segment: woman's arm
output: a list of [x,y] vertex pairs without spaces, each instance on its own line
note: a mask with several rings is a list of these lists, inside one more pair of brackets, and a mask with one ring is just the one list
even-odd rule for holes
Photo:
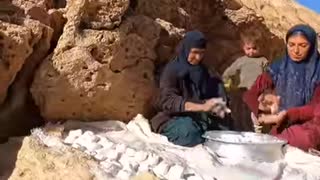
[[160,92],[157,97],[155,101],[155,104],[157,108],[161,111],[172,112],[177,112],[194,111],[198,112],[199,111],[206,111],[206,109],[209,103],[203,102],[195,102],[187,101],[187,99],[183,97],[182,96],[182,90],[179,89],[179,80],[177,75],[176,72],[171,69],[167,67],[164,70],[160,79]]
[[270,76],[267,72],[265,72],[260,75],[257,78],[255,82],[251,88],[247,91],[245,92],[243,96],[243,100],[248,106],[250,110],[254,113],[257,118],[259,110],[258,107],[259,105],[258,98],[265,90],[269,89],[273,89],[273,84],[272,80]]
[[320,87],[319,84],[314,92],[314,93],[313,97],[310,102],[306,105],[301,107],[291,108],[287,111],[287,117],[288,121],[293,122],[305,122],[311,120],[316,115],[314,114],[319,113],[315,111],[316,107],[320,105]]

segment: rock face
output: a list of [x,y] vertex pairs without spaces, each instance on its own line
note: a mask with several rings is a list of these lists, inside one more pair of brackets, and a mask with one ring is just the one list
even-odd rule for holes
[[187,1],[181,0],[177,1],[173,0],[136,0],[135,9],[138,13],[147,15],[153,18],[160,18],[172,23],[174,26],[186,29],[198,29],[204,32],[209,40],[208,51],[206,62],[210,67],[214,68],[221,73],[228,66],[238,57],[243,54],[240,45],[240,34],[251,35],[260,38],[259,44],[263,50],[263,55],[272,60],[282,54],[284,50],[284,43],[283,39],[287,30],[292,26],[296,24],[305,23],[309,24],[314,27],[317,31],[320,31],[319,19],[319,15],[305,8],[291,0],[278,1],[266,0],[225,0],[221,1],[215,0]]
[[9,179],[10,180],[24,180],[47,179],[66,179],[68,176],[68,179],[81,180],[89,180],[95,178],[90,168],[96,166],[97,166],[95,162],[86,157],[82,154],[74,150],[65,150],[60,152],[54,151],[47,147],[41,144],[35,138],[31,137],[26,137],[23,142],[17,156],[15,167]]
[[[151,19],[143,16],[132,16],[126,19],[121,23],[122,15],[129,6],[129,1],[118,0],[113,3],[106,4],[96,1],[70,1],[67,11],[66,16],[68,20],[65,26],[64,31],[52,56],[46,59],[38,71],[31,90],[43,116],[49,119],[87,119],[92,120],[107,119],[119,119],[128,120],[135,116],[137,112],[148,113],[148,101],[151,97],[154,90],[154,79],[153,81],[154,62],[157,56],[154,50],[160,33],[160,26]],[[108,7],[114,11],[107,11]],[[98,8],[98,13],[91,13],[97,11]]]
[[51,46],[52,35],[54,30],[50,27],[39,21],[26,16],[20,7],[16,6],[10,2],[2,1],[0,4],[0,45],[1,43],[0,62],[0,138],[3,137],[17,135],[21,135],[27,133],[31,127],[33,127],[41,122],[39,112],[32,99],[29,88],[33,80],[34,73],[36,68],[47,55]]
[[[291,0],[274,1],[268,0],[203,0],[199,1],[191,0],[120,0],[103,1],[99,0],[43,0],[37,1],[31,0],[23,1],[19,0],[7,1],[0,2],[10,4],[10,8],[0,8],[0,35],[1,53],[0,103],[11,102],[10,97],[15,97],[16,93],[8,93],[8,88],[16,90],[23,86],[25,94],[29,94],[27,81],[20,86],[14,86],[24,72],[32,78],[37,63],[42,62],[36,74],[31,89],[32,95],[44,118],[49,120],[70,119],[90,120],[113,119],[119,119],[126,122],[140,112],[148,117],[152,114],[150,99],[154,95],[157,84],[157,77],[155,73],[160,65],[165,63],[174,56],[176,46],[183,35],[187,30],[196,29],[203,31],[209,40],[208,51],[205,62],[210,68],[215,69],[220,73],[237,58],[242,55],[240,44],[240,35],[251,35],[259,38],[263,53],[268,59],[273,60],[284,52],[284,43],[283,38],[289,27],[301,23],[308,23],[320,32],[320,16]],[[39,25],[28,26],[26,22]],[[41,47],[41,53],[34,52]],[[37,59],[37,62],[29,59]]]
[[[209,41],[206,63],[211,67],[221,72],[238,57],[242,55],[240,44],[240,33],[259,37],[264,55],[271,60],[280,55],[284,49],[283,37],[288,28],[293,25],[299,23],[312,22],[301,18],[301,12],[305,12],[305,17],[317,17],[319,16],[288,0],[283,2],[245,1],[228,0],[223,2],[208,0],[197,1],[151,0],[138,0],[130,2],[126,0],[117,0],[107,3],[100,1],[85,0],[77,1],[70,0],[67,4],[66,13],[67,22],[63,33],[53,54],[45,60],[38,71],[31,90],[35,100],[45,118],[54,120],[61,119],[81,119],[85,120],[118,119],[127,121],[138,113],[149,114],[150,110],[150,98],[154,95],[155,83],[154,72],[158,64],[168,61],[174,54],[175,47],[187,29],[199,29],[205,33]],[[280,7],[291,7],[290,11],[279,11]],[[318,23],[312,23],[316,29],[320,29]],[[291,17],[284,21],[280,17]]]
[[1,58],[0,64],[1,62],[0,71],[0,103],[2,103],[7,95],[7,91],[10,85],[14,80],[15,77],[22,67],[24,63],[27,58],[32,52],[32,47],[28,42],[32,40],[31,29],[22,26],[11,24],[4,22],[0,22],[0,29],[1,27],[0,36]]

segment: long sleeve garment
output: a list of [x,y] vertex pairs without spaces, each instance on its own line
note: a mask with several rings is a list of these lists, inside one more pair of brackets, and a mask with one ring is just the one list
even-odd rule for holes
[[193,94],[192,88],[187,77],[180,77],[176,72],[169,68],[165,68],[161,75],[160,82],[160,87],[158,92],[154,99],[154,106],[157,111],[157,115],[150,120],[151,126],[154,132],[161,132],[165,123],[170,120],[173,116],[177,116],[192,112],[185,112],[184,105],[185,107],[185,101],[202,104],[207,99],[215,97],[223,97],[226,101],[226,96],[223,85],[221,79],[216,76],[212,73],[209,73],[210,77],[206,83],[207,85],[207,92],[211,93],[200,98]]
[[[291,108],[287,109],[287,120],[290,126],[281,130],[273,128],[271,134],[288,141],[292,145],[300,148],[306,150],[309,148],[317,148],[320,143],[320,99],[320,86],[317,86],[315,91],[313,97],[309,103],[303,106]],[[273,88],[272,80],[268,73],[262,73],[257,79],[254,85],[244,94],[243,99],[244,101],[255,115],[258,116],[258,98],[261,93],[265,90],[269,88]]]

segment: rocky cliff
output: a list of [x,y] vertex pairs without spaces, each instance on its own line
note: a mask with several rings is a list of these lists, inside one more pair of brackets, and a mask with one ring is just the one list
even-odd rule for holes
[[38,1],[28,0],[1,1],[0,12],[0,127],[11,126],[5,130],[1,130],[1,136],[16,134],[21,131],[15,124],[28,128],[38,123],[41,117],[48,120],[55,120],[78,119],[87,121],[107,119],[118,119],[127,122],[138,113],[142,113],[147,116],[152,114],[150,99],[155,92],[156,84],[156,73],[159,66],[169,60],[174,54],[176,45],[187,30],[198,29],[204,32],[209,41],[208,49],[205,63],[211,68],[221,72],[237,58],[242,55],[240,47],[240,34],[249,34],[259,37],[264,55],[271,60],[280,55],[284,49],[283,37],[288,29],[295,24],[308,23],[320,32],[320,16],[291,0],[223,0],[130,0],[42,0]]

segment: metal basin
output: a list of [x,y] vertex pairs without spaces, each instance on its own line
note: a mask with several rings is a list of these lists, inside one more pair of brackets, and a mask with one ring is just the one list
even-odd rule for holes
[[222,131],[221,131],[208,131],[202,136],[207,139],[204,145],[206,146],[213,152],[220,157],[224,158],[228,158],[236,160],[249,160],[263,162],[273,162],[282,159],[284,155],[284,146],[288,143],[285,141],[277,138],[266,134],[261,134],[249,132]]

